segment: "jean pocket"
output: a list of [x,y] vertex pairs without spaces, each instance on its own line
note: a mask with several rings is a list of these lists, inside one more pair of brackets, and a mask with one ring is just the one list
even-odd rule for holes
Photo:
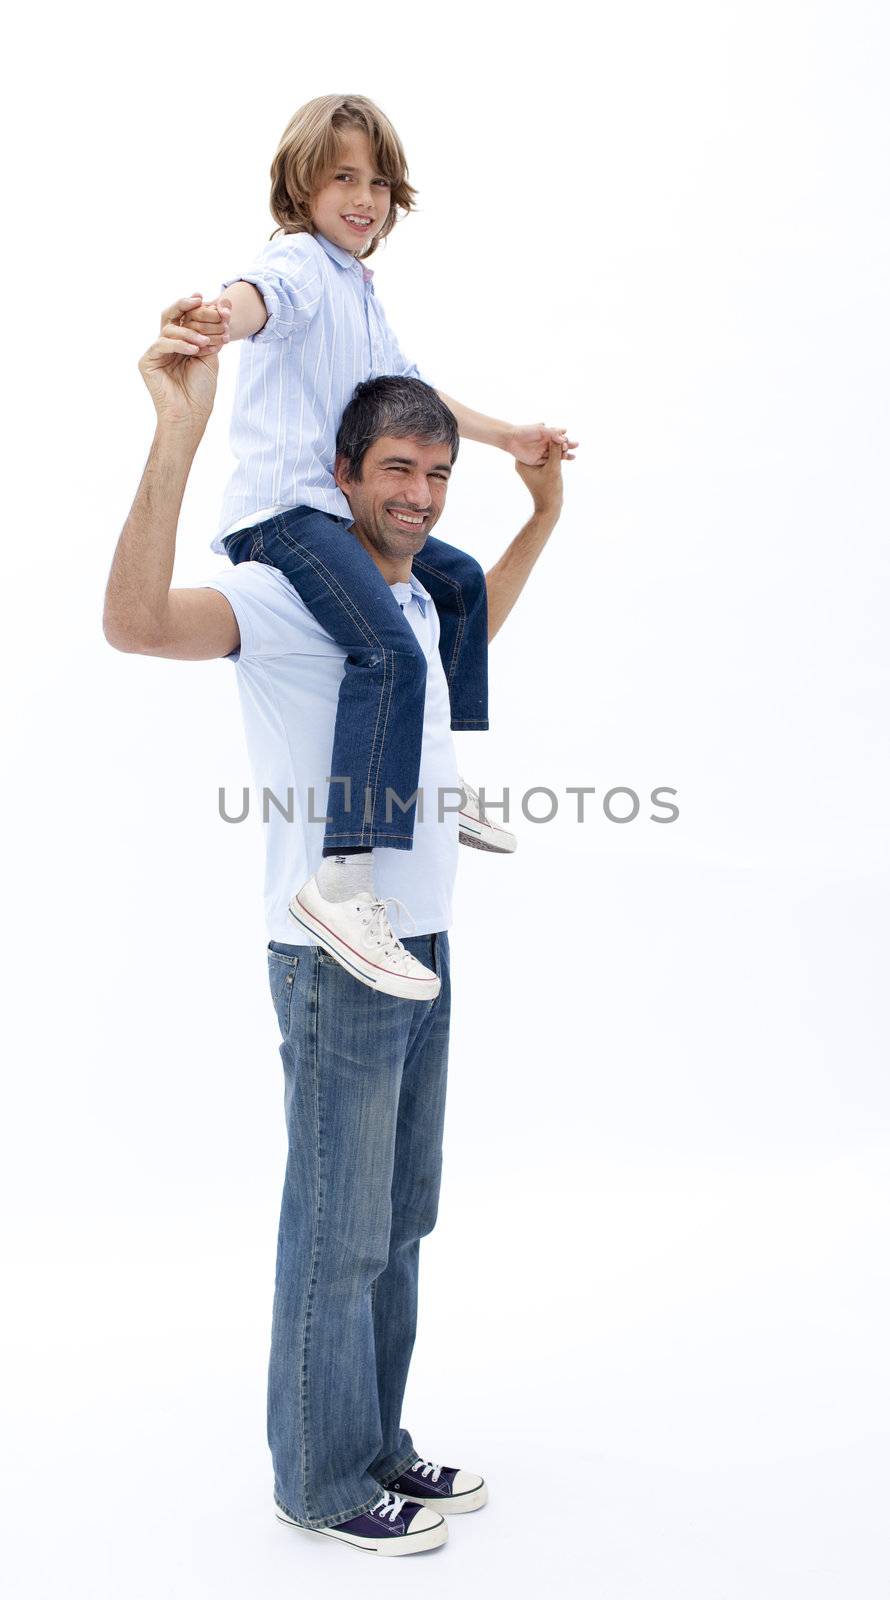
[[288,954],[270,949],[267,952],[270,987],[273,1001],[282,1037],[286,1039],[290,1030],[292,1000],[296,974],[300,959],[299,955]]

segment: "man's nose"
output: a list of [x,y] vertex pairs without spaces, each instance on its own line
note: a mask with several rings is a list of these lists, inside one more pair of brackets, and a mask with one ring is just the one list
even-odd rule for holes
[[419,473],[406,487],[407,495],[413,509],[425,511],[429,509],[433,503],[429,485],[426,476]]

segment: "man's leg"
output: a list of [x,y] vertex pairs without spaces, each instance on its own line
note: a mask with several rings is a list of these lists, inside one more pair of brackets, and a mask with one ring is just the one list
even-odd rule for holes
[[383,1482],[417,1459],[411,1436],[400,1424],[403,1398],[416,1330],[419,1240],[432,1231],[436,1220],[441,1176],[450,1010],[450,965],[447,933],[405,940],[419,960],[434,969],[442,981],[439,995],[431,1006],[415,1008],[418,1014],[411,1031],[401,1079],[391,1197],[392,1213],[388,1263],[373,1285],[372,1298],[382,1446],[369,1471]]
[[437,1002],[415,1003],[380,994],[356,982],[320,948],[276,946],[269,951],[270,980],[283,1040],[288,1156],[279,1230],[268,1398],[268,1432],[275,1473],[275,1496],[282,1509],[304,1526],[321,1527],[344,1521],[373,1505],[381,1490],[369,1467],[381,1456],[382,1436],[371,1287],[388,1264],[392,1226],[392,1184],[403,1067],[411,1041]]

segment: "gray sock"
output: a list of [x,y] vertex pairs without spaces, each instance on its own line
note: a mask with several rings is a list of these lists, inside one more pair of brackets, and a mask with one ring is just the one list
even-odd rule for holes
[[357,893],[364,891],[374,892],[373,867],[373,851],[343,856],[330,856],[323,859],[315,875],[319,890],[323,897],[332,902],[344,902]]

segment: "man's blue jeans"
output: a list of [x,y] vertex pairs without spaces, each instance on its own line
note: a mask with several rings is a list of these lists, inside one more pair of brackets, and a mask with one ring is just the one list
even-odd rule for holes
[[416,1327],[419,1242],[435,1225],[440,1184],[450,1010],[450,965],[446,932],[403,940],[416,958],[439,973],[442,987],[435,1001],[414,1002],[378,993],[359,983],[319,947],[269,944],[270,985],[282,1036],[288,1155],[279,1229],[268,1391],[268,1437],[273,1459],[276,1502],[299,1523],[312,1528],[334,1525],[370,1508],[380,1496],[380,1485],[417,1459],[414,1444],[399,1420]]
[[[422,739],[427,667],[425,654],[378,567],[350,529],[350,521],[309,507],[296,507],[229,536],[224,545],[231,561],[259,560],[282,570],[325,631],[347,652],[338,701],[330,775],[340,781],[331,784],[326,810],[325,848],[412,848]],[[488,647],[487,591],[484,572],[474,558],[431,536],[412,561],[413,572],[432,596],[441,623],[439,648],[449,689],[452,729],[488,729],[487,655]],[[401,802],[387,804],[388,790]]]

